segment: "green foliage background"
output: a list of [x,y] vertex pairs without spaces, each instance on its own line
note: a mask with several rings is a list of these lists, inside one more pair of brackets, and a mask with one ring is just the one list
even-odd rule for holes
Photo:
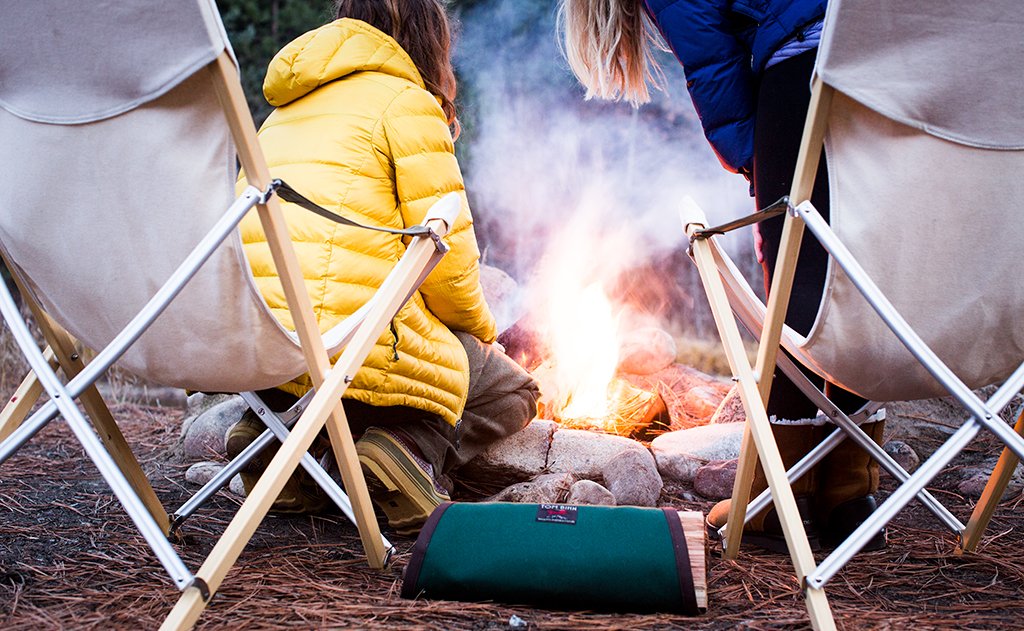
[[307,31],[327,22],[332,14],[332,5],[329,1],[289,0],[218,0],[218,6],[227,32],[240,66],[242,83],[252,112],[257,124],[261,124],[272,109],[262,96],[262,86],[267,66],[275,54],[288,42]]

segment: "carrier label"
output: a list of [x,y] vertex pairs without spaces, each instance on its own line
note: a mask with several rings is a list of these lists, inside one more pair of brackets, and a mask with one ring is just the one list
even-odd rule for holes
[[575,525],[577,520],[577,513],[578,507],[571,505],[549,504],[539,504],[538,507],[536,521],[541,522],[559,523]]

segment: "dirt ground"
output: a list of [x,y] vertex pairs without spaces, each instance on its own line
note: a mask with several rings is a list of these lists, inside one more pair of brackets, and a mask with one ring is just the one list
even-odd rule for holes
[[[392,566],[375,572],[362,563],[356,529],[340,517],[271,517],[263,524],[200,620],[199,629],[345,628],[482,630],[524,628],[509,624],[515,615],[533,629],[788,629],[808,626],[798,584],[785,557],[745,551],[737,562],[722,560],[718,544],[712,544],[708,579],[710,607],[701,617],[557,611],[501,604],[403,600],[398,595],[413,539],[384,531],[399,549]],[[176,601],[177,591],[61,421],[53,423],[0,469],[0,629],[155,629]],[[921,508],[909,509],[890,525],[888,550],[860,555],[829,584],[827,592],[838,624],[845,629],[969,629],[1019,628],[1024,615],[1024,565],[1016,551],[1022,548],[1022,520],[1017,509],[1022,497],[1002,503],[977,554],[952,556],[956,539]],[[113,409],[163,502],[173,510],[193,491],[183,480],[183,468],[169,457],[179,431],[180,411],[123,404]],[[237,502],[224,494],[185,524],[177,547],[188,567],[196,570],[237,507]],[[953,484],[940,478],[931,490],[964,521],[972,503],[957,494]],[[972,446],[960,467],[998,452],[988,438]],[[666,495],[663,502],[683,509],[707,511],[713,502],[688,502]]]

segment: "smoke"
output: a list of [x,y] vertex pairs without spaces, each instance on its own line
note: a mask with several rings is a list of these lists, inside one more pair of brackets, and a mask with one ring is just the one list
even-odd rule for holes
[[[685,258],[686,241],[677,213],[685,196],[693,197],[715,224],[751,211],[753,205],[742,177],[724,172],[706,142],[685,90],[681,68],[672,56],[661,57],[670,92],[654,94],[654,102],[637,110],[627,104],[583,101],[583,91],[571,73],[558,47],[553,2],[540,0],[497,0],[476,3],[462,12],[456,46],[456,64],[459,75],[464,139],[460,141],[460,154],[486,263],[500,267],[536,293],[538,280],[550,275],[550,267],[573,259],[589,279],[617,279],[609,291],[664,303],[640,305],[640,311],[686,311],[705,301]],[[732,236],[726,245],[745,256],[750,247],[749,232]],[[642,284],[633,273],[644,269]]]

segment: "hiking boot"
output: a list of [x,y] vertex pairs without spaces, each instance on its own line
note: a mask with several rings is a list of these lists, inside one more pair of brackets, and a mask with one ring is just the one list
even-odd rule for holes
[[[321,513],[331,505],[330,499],[308,473],[299,465],[271,506],[271,512],[287,515]],[[226,437],[226,450],[229,458],[234,459],[247,447],[255,441],[267,428],[259,419],[255,412],[249,409],[229,431]],[[258,454],[239,472],[247,496],[251,493],[259,479],[279,449],[280,443],[275,440],[272,444]],[[319,435],[310,449],[310,453],[319,460],[330,451],[330,442]]]
[[[875,511],[878,505],[874,496],[879,487],[879,465],[871,456],[851,439],[847,438],[831,452],[817,466],[819,483],[814,496],[814,502],[817,513],[816,518],[823,529],[822,533],[823,543],[829,547],[837,546]],[[877,444],[882,444],[885,421],[865,423],[859,427]],[[886,531],[883,527],[862,550],[869,551],[884,549],[886,545]]]
[[[821,427],[813,425],[780,424],[772,423],[771,428],[785,467],[790,468],[818,443],[823,432]],[[771,551],[786,554],[788,549],[776,511],[770,506],[751,518],[745,526],[742,541]],[[815,524],[812,498],[817,482],[814,468],[796,481],[791,486],[812,552],[820,549],[819,535]],[[722,500],[713,507],[706,518],[706,530],[710,539],[720,539],[718,532],[727,522],[732,500]],[[768,487],[767,480],[759,463],[751,486],[750,499],[755,498]]]
[[[758,529],[752,530],[749,522],[744,530],[741,543],[758,547],[773,552],[784,554],[789,552],[776,510],[772,507],[765,510]],[[821,549],[819,533],[813,520],[809,497],[799,495],[795,500],[811,551],[817,551]],[[705,524],[708,537],[713,540],[720,540],[719,529],[727,523],[731,500],[719,501],[709,512]]]
[[433,510],[442,503],[450,500],[449,493],[436,482],[432,466],[420,454],[415,444],[403,431],[370,427],[356,443],[358,457],[366,476],[367,485],[373,500],[384,512],[391,527],[399,534],[410,535],[418,532]]
[[[835,548],[848,538],[877,508],[877,502],[873,494],[849,500],[833,508],[821,534],[823,545],[831,549]],[[886,538],[886,529],[882,528],[861,548],[862,552],[875,551],[885,549],[887,545]]]

